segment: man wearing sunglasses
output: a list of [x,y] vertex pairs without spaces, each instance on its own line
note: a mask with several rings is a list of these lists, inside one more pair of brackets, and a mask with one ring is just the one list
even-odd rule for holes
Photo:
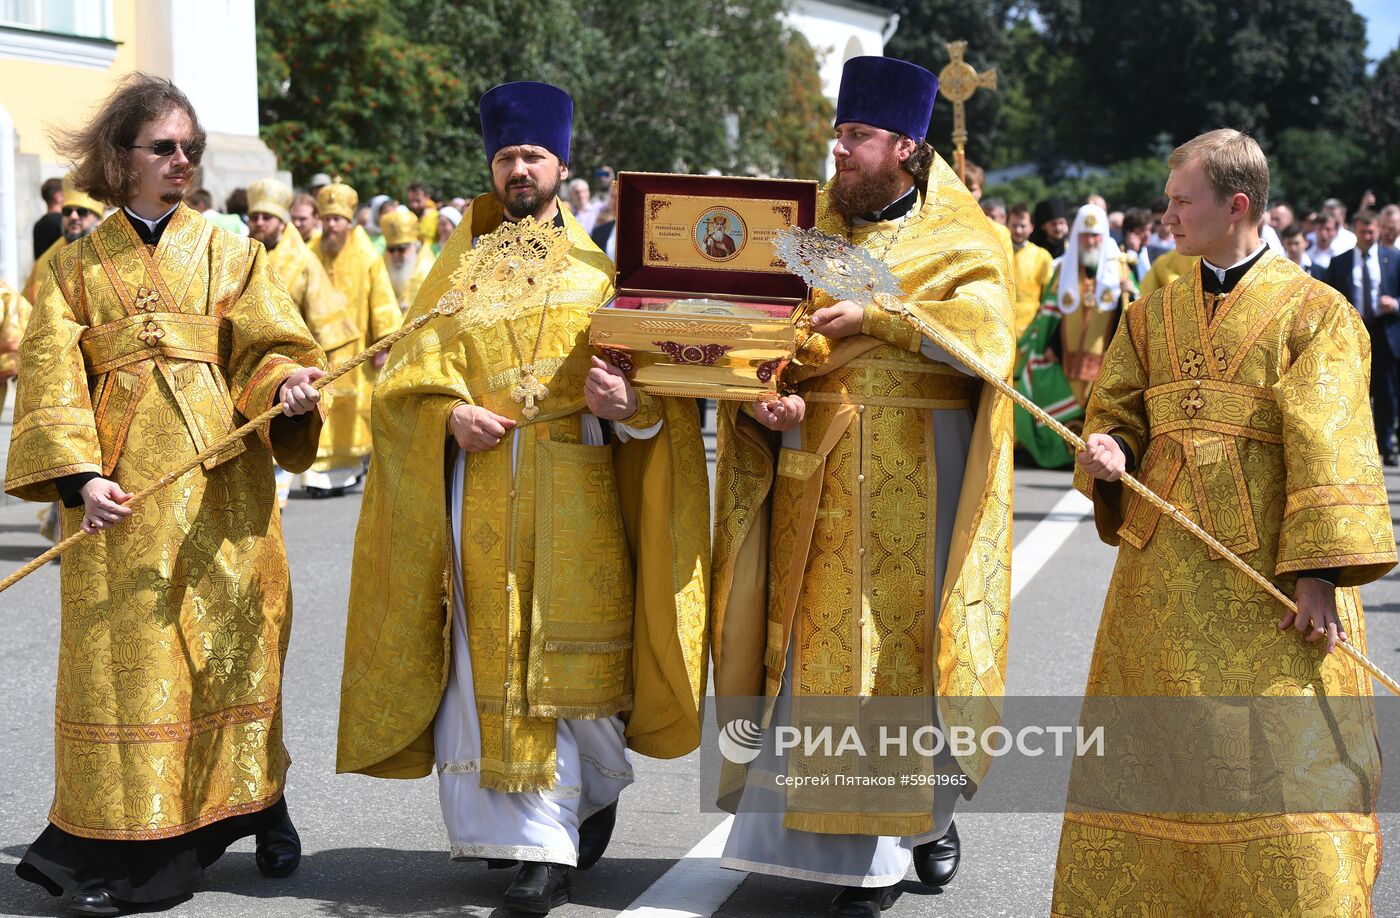
[[32,303],[36,298],[40,279],[45,276],[50,261],[65,247],[90,233],[100,221],[105,209],[102,203],[74,186],[71,176],[63,178],[63,204],[60,211],[61,221],[61,236],[38,257],[23,290],[24,297]]
[[[301,849],[282,796],[289,759],[281,741],[281,676],[290,630],[290,583],[273,485],[273,462],[296,472],[313,461],[321,425],[314,380],[323,375],[323,356],[257,242],[220,230],[180,203],[202,154],[205,134],[187,97],[170,82],[137,73],[125,78],[88,124],[58,137],[76,191],[118,205],[122,211],[56,253],[46,268],[20,351],[19,378],[6,491],[24,500],[63,501],[63,535],[82,529],[94,536],[69,551],[62,566],[60,657],[55,715],[55,792],[48,825],[15,869],[19,876],[64,897],[75,915],[113,915],[188,895],[230,842],[255,834],[258,867],[265,876],[287,876],[299,863]],[[147,502],[131,508],[131,495],[278,402],[283,412],[260,436],[235,440]]]

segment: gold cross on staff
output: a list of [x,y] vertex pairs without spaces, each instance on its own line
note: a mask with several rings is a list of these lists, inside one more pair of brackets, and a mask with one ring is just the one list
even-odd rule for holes
[[939,73],[939,92],[953,104],[954,124],[952,137],[955,148],[955,168],[960,180],[965,181],[965,146],[968,139],[965,105],[980,87],[994,91],[997,87],[997,76],[995,67],[979,73],[962,58],[967,45],[967,41],[959,40],[946,44],[951,60]]

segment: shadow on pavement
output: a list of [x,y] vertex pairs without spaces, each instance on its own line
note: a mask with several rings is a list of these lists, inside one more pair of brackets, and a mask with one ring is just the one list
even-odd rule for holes
[[[450,860],[442,850],[416,851],[370,848],[345,848],[306,853],[296,874],[285,880],[267,880],[258,873],[251,853],[229,853],[209,870],[203,893],[220,892],[262,900],[303,900],[284,906],[286,915],[319,915],[340,918],[374,918],[396,916],[505,916],[499,901],[515,875],[515,869],[487,870],[482,862]],[[675,863],[669,859],[605,858],[588,871],[574,872],[571,904],[615,912],[623,909],[645,888]],[[190,914],[198,916],[201,893],[196,893]],[[282,911],[266,901],[261,907],[269,914]]]

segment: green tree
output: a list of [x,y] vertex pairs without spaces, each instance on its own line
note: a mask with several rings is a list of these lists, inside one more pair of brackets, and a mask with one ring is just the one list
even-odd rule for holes
[[[899,0],[891,5],[900,16],[899,26],[886,47],[885,54],[914,62],[937,74],[950,61],[946,44],[959,39],[969,42],[963,58],[980,73],[994,66],[999,74],[997,91],[979,90],[966,105],[970,139],[966,154],[978,164],[991,168],[1025,160],[1034,154],[1035,138],[1042,114],[1034,111],[1033,95],[1027,91],[1027,77],[1034,73],[1034,65],[1045,67],[1051,62],[1034,54],[1042,44],[1029,19],[1030,3],[1020,0]],[[951,162],[952,105],[941,97],[936,103],[927,139]]]
[[822,176],[828,154],[834,105],[823,93],[820,80],[818,55],[801,33],[789,32],[784,39],[783,47],[786,67],[785,85],[775,117],[766,128],[767,143],[772,152],[773,172],[784,177],[813,178]]
[[298,183],[318,171],[333,172],[363,190],[402,187],[416,175],[414,153],[443,128],[444,100],[462,92],[462,82],[443,66],[445,57],[440,46],[414,43],[390,8],[373,0],[275,0],[259,0],[257,7],[259,91],[262,137]]
[[1039,90],[1042,111],[1052,113],[1057,150],[1069,159],[1103,163],[1147,154],[1158,133],[1166,132],[1176,144],[1202,132],[1226,125],[1252,132],[1270,153],[1288,128],[1314,129],[1355,136],[1365,76],[1365,23],[1348,0],[1177,0],[1166,14],[1155,15],[1109,0],[1038,0],[1047,39],[1067,65]]
[[445,114],[423,147],[414,150],[419,178],[437,190],[470,196],[490,189],[490,177],[481,137],[477,103],[482,94],[499,83],[523,80],[545,81],[565,89],[576,100],[572,167],[582,166],[580,138],[585,136],[597,111],[592,92],[596,70],[607,58],[603,36],[582,22],[578,0],[484,0],[461,4],[436,0],[403,0],[394,7],[404,21],[414,23],[418,39],[435,41],[446,58],[446,66],[460,77],[461,87],[451,98],[441,100]]
[[1400,201],[1400,45],[1379,62],[1368,90],[1367,107],[1367,121],[1369,125],[1372,154],[1368,161],[1373,170],[1370,177],[1373,189],[1382,203]]
[[727,172],[772,171],[776,166],[770,125],[777,115],[787,79],[786,56],[773,51],[782,47],[785,30],[778,17],[786,0],[732,0],[723,4],[695,3],[691,0],[635,0],[623,4],[608,0],[578,0],[585,9],[583,23],[603,36],[607,52],[596,68],[590,94],[586,94],[588,117],[578,141],[580,158],[587,163],[612,165],[617,169],[702,172],[714,169]]
[[789,39],[779,17],[785,0],[734,0],[725,4],[695,4],[689,0],[638,0],[624,4],[593,0],[406,0],[386,5],[367,0],[258,0],[260,95],[265,140],[299,182],[315,171],[337,171],[367,192],[382,190],[402,195],[409,180],[422,180],[440,192],[471,194],[489,188],[476,105],[481,94],[496,83],[525,79],[546,81],[567,89],[576,101],[571,172],[588,176],[596,166],[661,171],[771,172],[811,168],[813,127],[802,122],[805,112],[821,113],[816,100],[787,91],[801,68],[816,68]]

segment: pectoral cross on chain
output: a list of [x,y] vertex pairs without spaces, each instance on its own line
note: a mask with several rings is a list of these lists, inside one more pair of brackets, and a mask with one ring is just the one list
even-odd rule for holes
[[968,139],[965,105],[980,87],[994,91],[997,87],[997,75],[995,67],[979,73],[962,58],[968,42],[960,40],[946,44],[951,60],[940,72],[938,87],[941,95],[952,103],[954,115],[953,140],[955,148],[955,168],[960,180],[965,181],[965,146]]
[[549,391],[534,375],[532,367],[523,367],[521,381],[511,389],[511,398],[518,403],[525,403],[521,413],[528,419],[532,419],[536,417],[539,411],[536,403],[548,397]]

